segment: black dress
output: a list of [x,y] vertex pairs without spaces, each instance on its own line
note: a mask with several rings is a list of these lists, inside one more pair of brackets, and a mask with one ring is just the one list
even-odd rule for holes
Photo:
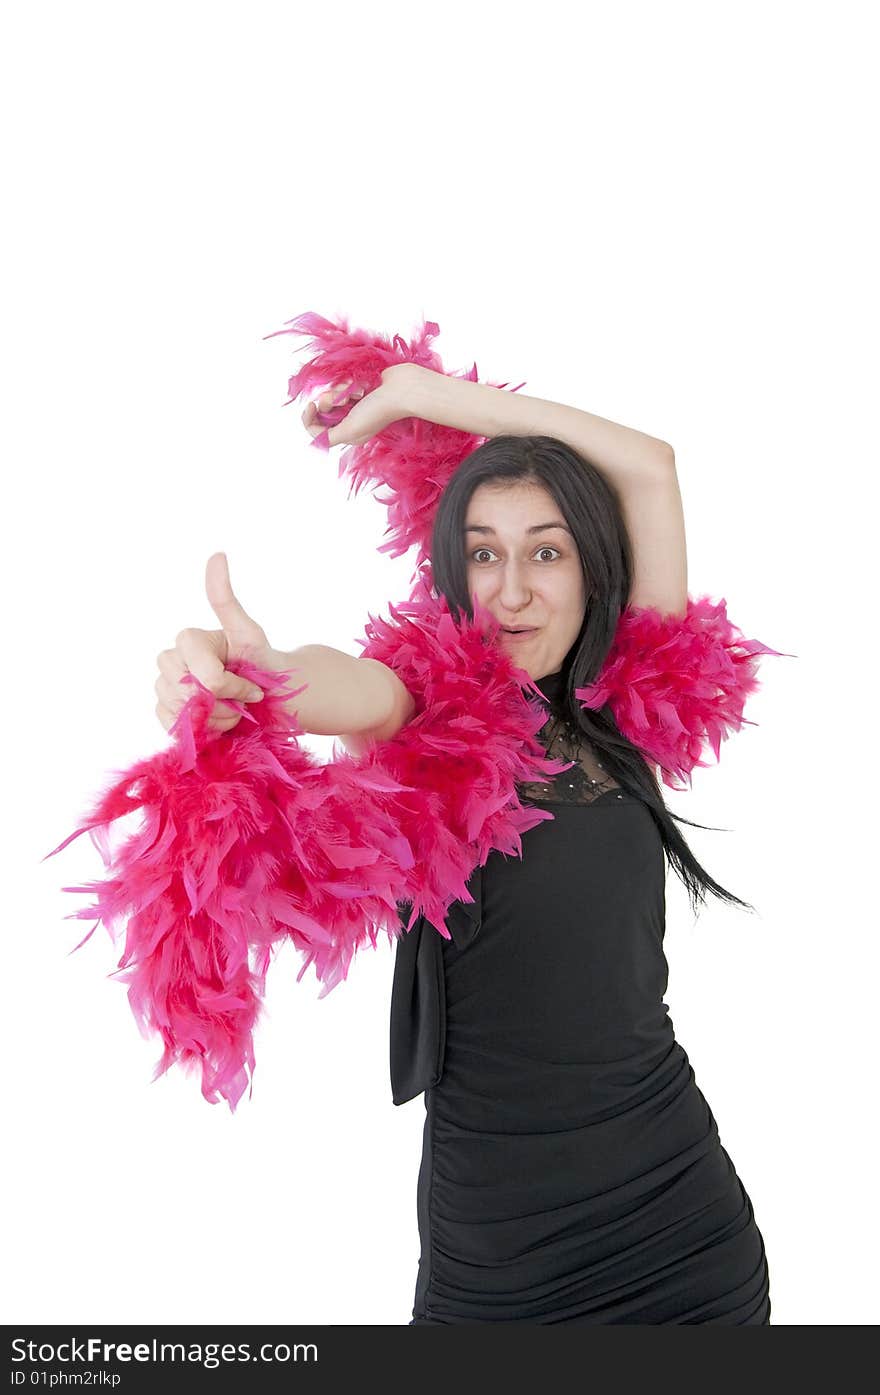
[[[541,739],[552,756],[579,763],[544,786],[520,786],[520,799],[552,810],[553,817],[523,834],[521,859],[494,852],[468,883],[475,904],[455,903],[447,917],[451,943],[422,917],[396,944],[391,1007],[392,1099],[399,1105],[424,1090],[426,1114],[416,1200],[421,1249],[411,1326],[483,1322],[760,1325],[770,1322],[769,1279],[764,1244],[747,1197],[662,1000],[669,976],[664,950],[666,868],[660,833],[646,805],[620,788],[548,708]],[[538,682],[552,705],[560,697],[560,673]]]

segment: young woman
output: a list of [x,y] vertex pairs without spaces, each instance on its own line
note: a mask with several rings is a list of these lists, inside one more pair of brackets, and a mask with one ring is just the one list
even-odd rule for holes
[[[395,1104],[424,1091],[426,1114],[417,1199],[421,1251],[411,1326],[502,1321],[597,1324],[769,1324],[769,1269],[753,1210],[663,1002],[668,970],[663,948],[667,857],[697,903],[708,892],[741,906],[694,858],[661,796],[657,771],[618,728],[607,706],[588,711],[574,695],[597,678],[624,607],[656,607],[664,616],[683,616],[688,604],[684,522],[673,452],[665,443],[576,409],[404,365],[384,372],[380,389],[343,401],[348,414],[329,433],[329,445],[362,442],[397,418],[418,417],[487,438],[457,469],[440,497],[431,535],[432,584],[454,613],[471,615],[474,597],[504,626],[497,640],[544,694],[547,720],[540,736],[549,754],[574,765],[545,783],[519,788],[520,798],[553,813],[523,836],[521,859],[493,852],[467,884],[472,902],[456,901],[447,918],[449,941],[422,917],[397,942],[391,1012],[391,1074]],[[221,697],[246,698],[248,685],[223,667],[244,648],[264,668],[286,669],[294,659],[308,687],[295,709],[303,731],[338,732],[354,755],[405,727],[416,703],[391,666],[314,645],[285,654],[269,649],[264,633],[237,604],[220,553],[209,563],[209,594],[223,631],[184,631],[159,659],[158,716],[169,727],[190,692],[177,685],[188,668]],[[323,431],[329,392],[308,405],[302,419],[312,437]],[[219,702],[214,724],[232,727],[241,714]]]

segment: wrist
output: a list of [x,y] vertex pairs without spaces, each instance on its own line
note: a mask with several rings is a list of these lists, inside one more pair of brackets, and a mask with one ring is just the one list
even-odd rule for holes
[[515,394],[493,386],[451,376],[416,366],[418,375],[413,377],[408,389],[409,413],[434,423],[449,427],[471,435],[489,438],[509,431],[520,434],[527,429],[528,399],[517,398]]
[[437,394],[441,389],[446,376],[414,363],[402,363],[389,366],[381,372],[382,387],[392,406],[395,420],[424,415],[424,408],[437,399]]

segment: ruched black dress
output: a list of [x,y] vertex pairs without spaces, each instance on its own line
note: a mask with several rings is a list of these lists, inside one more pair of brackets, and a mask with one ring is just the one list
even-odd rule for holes
[[451,943],[422,917],[396,944],[391,1007],[391,1074],[393,1102],[400,1104],[424,1090],[426,1114],[416,1200],[421,1249],[411,1326],[484,1322],[759,1325],[770,1322],[769,1276],[763,1241],[751,1207],[663,1002],[669,971],[664,953],[665,859],[658,828],[643,801],[621,790],[554,714],[562,679],[559,672],[538,682],[550,703],[541,739],[552,756],[579,762],[546,785],[519,787],[520,799],[550,809],[555,816],[524,833],[522,860],[494,852],[468,882],[474,905],[456,902],[448,915]]

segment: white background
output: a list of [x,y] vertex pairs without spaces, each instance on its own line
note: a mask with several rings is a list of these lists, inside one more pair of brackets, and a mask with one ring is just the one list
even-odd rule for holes
[[759,909],[753,917],[710,900],[695,923],[675,873],[667,881],[670,1014],[752,1203],[768,1252],[774,1325],[875,1323],[877,935],[874,889],[877,286],[869,129],[876,120],[868,5],[774,3],[306,5],[175,2],[25,6],[7,21],[3,63],[4,315],[5,1095],[3,1320],[36,1323],[408,1323],[417,1269],[416,1189],[424,1100],[394,1108],[388,1078],[388,1012],[394,952],[385,938],[324,1001],[289,944],[271,968],[252,1099],[212,1108],[178,1069],[150,1084],[160,1044],[139,1037],[104,929],[68,958],[91,922],[63,919],[90,899],[60,890],[101,876],[102,862],[86,836],[44,863],[109,777],[168,741],[154,714],[155,657],[185,625],[215,626],[202,586],[206,558],[225,549],[238,596],[279,648],[320,641],[356,653],[367,615],[408,594],[412,560],[379,555],[386,512],[369,494],[348,501],[337,458],[312,450],[296,404],[281,410],[301,340],[263,337],[305,309],[408,338],[423,316],[438,321],[444,365],[590,410],[673,443],[686,507],[690,593],[722,597],[743,632],[798,658],[766,658],[747,726],[669,807],[725,831],[682,830],[710,873]]

